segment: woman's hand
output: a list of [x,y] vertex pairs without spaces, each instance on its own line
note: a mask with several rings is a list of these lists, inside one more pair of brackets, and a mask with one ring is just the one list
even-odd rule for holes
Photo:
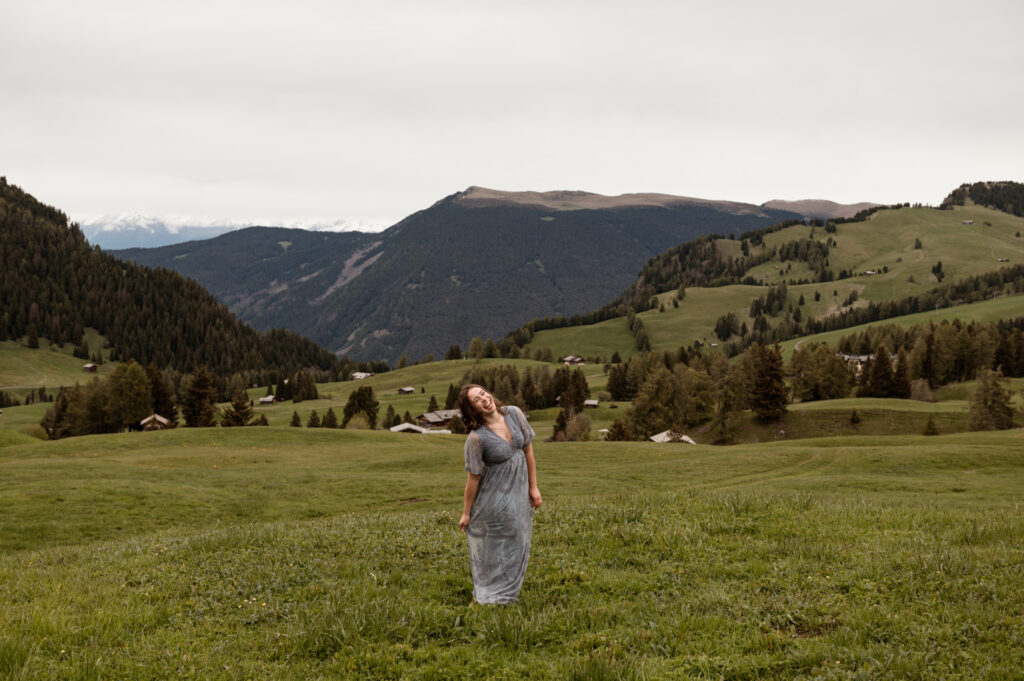
[[470,521],[470,514],[463,513],[460,519],[459,523],[459,527],[462,532],[465,532],[468,525]]
[[542,498],[538,487],[531,487],[529,491],[530,503],[532,507],[536,509],[540,507],[542,503]]

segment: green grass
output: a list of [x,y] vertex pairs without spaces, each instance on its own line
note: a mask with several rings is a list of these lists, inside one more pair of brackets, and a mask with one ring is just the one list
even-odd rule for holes
[[[856,276],[834,282],[789,286],[790,298],[794,305],[804,295],[803,317],[820,318],[841,311],[843,301],[855,290],[859,295],[855,307],[920,294],[938,285],[930,269],[941,260],[946,283],[1024,262],[1024,242],[1013,235],[1024,228],[1024,219],[976,206],[945,211],[917,207],[881,211],[864,223],[839,224],[829,262],[833,271],[851,270]],[[750,326],[751,321],[747,313],[752,298],[766,293],[768,288],[736,285],[711,289],[689,288],[677,309],[670,304],[675,291],[658,295],[666,311],[652,310],[640,314],[654,348],[672,349],[698,341],[719,343],[713,332],[716,319],[730,310]],[[555,354],[609,354],[617,350],[625,357],[636,352],[623,319],[613,319],[594,325],[541,331],[534,335],[530,348],[550,347]],[[793,262],[793,271],[786,273],[782,264],[775,260],[753,268],[746,273],[767,284],[807,276],[805,266]],[[981,308],[979,322],[1020,314],[1020,296],[995,300],[992,308]],[[766,248],[809,236],[812,228],[800,224],[766,236]],[[930,319],[971,318],[963,307],[954,307]],[[813,238],[824,241],[829,235],[817,227]],[[922,239],[923,249],[913,249],[915,238]],[[962,225],[964,219],[974,219],[975,225]],[[868,269],[879,272],[873,276],[863,274]],[[1009,259],[1007,263],[996,262],[1000,256]],[[815,292],[820,293],[820,300],[814,301]]]
[[[390,404],[400,416],[407,410],[414,417],[427,410],[431,394],[436,397],[439,408],[443,409],[450,384],[458,385],[464,373],[475,366],[483,367],[513,365],[521,372],[527,367],[548,366],[552,371],[562,365],[535,361],[491,358],[476,360],[454,360],[430,362],[384,373],[364,380],[317,384],[320,399],[303,401],[298,404],[289,401],[255,408],[256,413],[264,414],[272,426],[288,425],[293,412],[297,411],[304,425],[313,409],[321,418],[328,408],[333,408],[340,421],[343,409],[351,392],[364,385],[372,387],[380,405],[378,419],[382,419]],[[266,394],[266,387],[250,389],[247,394],[254,400]],[[398,395],[398,388],[412,386],[416,392],[409,395]],[[602,375],[601,366],[591,370]]]
[[906,328],[919,324],[950,322],[956,319],[966,322],[995,322],[1024,315],[1024,295],[1003,295],[993,300],[987,300],[974,303],[907,315],[881,321],[794,339],[781,343],[784,358],[788,361],[792,354],[793,349],[797,344],[806,342],[823,343],[836,346],[840,338],[856,333],[861,333],[869,327],[891,323]]
[[382,433],[313,432],[270,428],[100,436],[59,443],[11,444],[0,449],[0,499],[19,498],[0,513],[8,527],[35,521],[39,528],[29,549],[5,545],[0,561],[0,679],[303,679],[312,678],[471,679],[812,678],[835,679],[1018,679],[1024,660],[1024,579],[1018,552],[1024,536],[1018,508],[1024,489],[1024,439],[1020,432],[937,437],[839,438],[728,448],[627,443],[537,445],[544,506],[536,515],[530,567],[518,607],[469,606],[471,587],[464,540],[455,527],[463,479],[459,437],[408,440]]
[[[95,375],[104,375],[112,372],[117,364],[108,362],[100,365],[97,374],[85,373],[81,367],[89,361],[72,356],[73,347],[69,343],[62,346],[50,345],[45,338],[40,338],[40,348],[28,349],[26,340],[0,342],[0,389],[20,398],[32,388],[44,387],[51,389],[87,382]],[[84,336],[90,347],[90,355],[101,349],[104,339],[94,330],[88,329]]]

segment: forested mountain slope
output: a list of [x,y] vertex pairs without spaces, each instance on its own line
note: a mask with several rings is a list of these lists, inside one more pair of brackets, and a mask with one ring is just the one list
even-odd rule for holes
[[646,259],[707,232],[742,233],[797,216],[793,213],[744,204],[650,194],[609,197],[581,192],[511,193],[474,187],[443,199],[379,234],[305,233],[295,230],[252,228],[205,241],[153,249],[136,249],[116,253],[140,263],[172,268],[196,279],[247,321],[260,328],[283,326],[300,332],[336,352],[363,359],[415,357],[442,353],[452,343],[466,344],[475,336],[498,338],[530,318],[583,312],[601,305],[629,285]]
[[96,328],[113,346],[113,357],[190,371],[203,364],[216,373],[226,374],[249,369],[266,370],[318,367],[327,370],[341,367],[335,356],[293,332],[280,330],[259,333],[240,321],[199,284],[167,269],[154,269],[124,262],[89,245],[80,230],[62,211],[42,203],[0,177],[0,290],[4,291],[0,316],[0,340],[28,337],[30,345],[42,338],[58,343],[80,343],[86,327]]

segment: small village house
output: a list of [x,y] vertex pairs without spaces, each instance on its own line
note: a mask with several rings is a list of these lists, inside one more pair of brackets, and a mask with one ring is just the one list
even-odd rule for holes
[[447,426],[461,413],[456,409],[450,409],[446,410],[441,410],[423,413],[416,417],[419,425],[425,428],[442,428]]
[[139,424],[144,431],[164,430],[170,428],[171,424],[170,420],[158,414],[155,413],[141,420]]
[[417,425],[404,422],[390,428],[390,432],[403,433],[430,434],[451,434],[451,431],[446,429],[441,429],[433,430]]
[[690,444],[698,444],[691,438],[684,434],[677,433],[671,430],[667,430],[649,437],[652,442],[660,443],[671,442],[680,442]]

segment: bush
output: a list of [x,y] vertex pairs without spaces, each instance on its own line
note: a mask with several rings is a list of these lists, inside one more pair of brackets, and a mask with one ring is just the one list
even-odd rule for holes
[[916,379],[911,383],[910,398],[917,401],[934,402],[935,400],[927,380],[925,379]]
[[850,423],[854,425],[861,423],[861,417],[859,413],[856,409],[852,409],[850,415]]
[[591,421],[588,416],[581,412],[574,415],[569,420],[566,426],[565,433],[565,441],[586,441],[590,439]]
[[922,435],[929,436],[939,435],[934,419],[934,415],[930,414]]
[[21,426],[18,430],[18,432],[41,440],[48,440],[49,438],[45,430],[39,424],[30,424]]

